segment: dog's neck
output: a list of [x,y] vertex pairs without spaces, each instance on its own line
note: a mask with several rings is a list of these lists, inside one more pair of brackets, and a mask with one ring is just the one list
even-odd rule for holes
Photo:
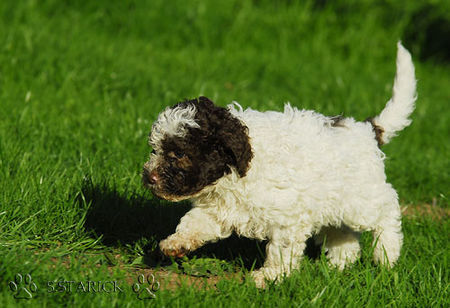
[[209,206],[215,206],[218,202],[218,200],[222,200],[219,203],[226,202],[231,197],[235,194],[235,188],[237,187],[237,183],[241,181],[242,179],[237,172],[234,167],[231,167],[231,173],[226,174],[213,184],[206,187],[201,191],[191,198],[190,198],[194,206],[202,206],[200,207]]

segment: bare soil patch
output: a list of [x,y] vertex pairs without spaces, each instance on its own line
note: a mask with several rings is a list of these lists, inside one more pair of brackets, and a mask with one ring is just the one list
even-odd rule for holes
[[442,221],[448,219],[450,215],[450,209],[440,207],[435,204],[423,204],[419,205],[406,205],[401,207],[402,215],[414,219],[421,218],[427,216],[436,221]]
[[201,290],[205,290],[216,289],[216,284],[221,280],[225,280],[236,279],[242,282],[243,278],[241,273],[229,273],[224,275],[218,276],[199,277],[186,274],[173,272],[165,269],[138,269],[133,271],[128,276],[126,280],[128,284],[133,285],[136,281],[136,277],[142,274],[146,277],[153,275],[156,281],[159,281],[159,290],[173,290],[182,286],[186,286]]

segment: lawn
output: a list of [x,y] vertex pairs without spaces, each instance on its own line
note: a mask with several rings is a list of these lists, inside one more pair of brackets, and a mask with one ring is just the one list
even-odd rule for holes
[[[436,1],[348,0],[335,4],[330,1],[105,1],[24,1],[2,0],[0,8],[0,306],[145,306],[266,306],[313,305],[323,307],[360,306],[440,307],[449,306],[449,267],[450,107],[450,64],[448,39],[450,5]],[[282,110],[284,102],[330,115],[342,114],[361,120],[377,114],[389,99],[395,70],[396,43],[400,38],[413,55],[418,82],[418,98],[412,124],[384,147],[387,178],[397,190],[403,207],[407,207],[403,221],[405,240],[398,266],[389,271],[371,263],[371,235],[363,234],[363,256],[357,264],[341,273],[327,266],[326,257],[311,245],[300,269],[280,284],[259,291],[249,279],[248,272],[264,261],[264,243],[234,237],[205,247],[181,260],[167,260],[160,256],[156,243],[174,231],[179,219],[190,207],[189,203],[173,204],[155,199],[141,184],[141,171],[150,151],[146,141],[151,124],[163,108],[184,99],[205,95],[223,107],[235,99],[243,106],[263,110]],[[136,284],[140,274],[157,276],[153,286],[155,298],[143,291],[147,283]]]

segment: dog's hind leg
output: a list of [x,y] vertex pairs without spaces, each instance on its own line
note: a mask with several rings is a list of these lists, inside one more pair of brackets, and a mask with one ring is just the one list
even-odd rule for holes
[[396,192],[389,183],[378,183],[363,189],[368,193],[362,197],[354,200],[353,204],[345,209],[342,222],[351,229],[358,232],[372,231],[374,239],[374,259],[376,263],[392,266],[400,256],[400,252],[403,240],[403,236],[401,228],[401,213]]
[[352,231],[349,227],[344,226],[339,228],[331,227],[323,227],[316,239],[316,243],[325,243],[325,248],[327,251],[327,257],[331,265],[336,267],[340,270],[344,269],[346,265],[354,263],[360,257],[360,242],[359,244],[360,233]]
[[401,230],[401,215],[400,210],[397,205],[396,210],[389,212],[389,214],[383,215],[383,219],[379,221],[378,225],[374,229],[373,233],[375,246],[374,253],[374,258],[375,262],[392,267],[399,257],[403,241],[403,234]]

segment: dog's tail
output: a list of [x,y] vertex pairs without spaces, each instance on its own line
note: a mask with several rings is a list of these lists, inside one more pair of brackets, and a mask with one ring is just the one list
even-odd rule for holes
[[392,98],[388,101],[386,106],[378,116],[367,120],[371,123],[376,134],[376,138],[379,144],[380,145],[388,143],[392,137],[396,136],[396,133],[402,130],[412,122],[409,118],[415,107],[416,93],[416,83],[414,66],[409,52],[402,46],[401,42],[398,42],[397,47],[398,47],[396,65],[397,70],[394,83]]

